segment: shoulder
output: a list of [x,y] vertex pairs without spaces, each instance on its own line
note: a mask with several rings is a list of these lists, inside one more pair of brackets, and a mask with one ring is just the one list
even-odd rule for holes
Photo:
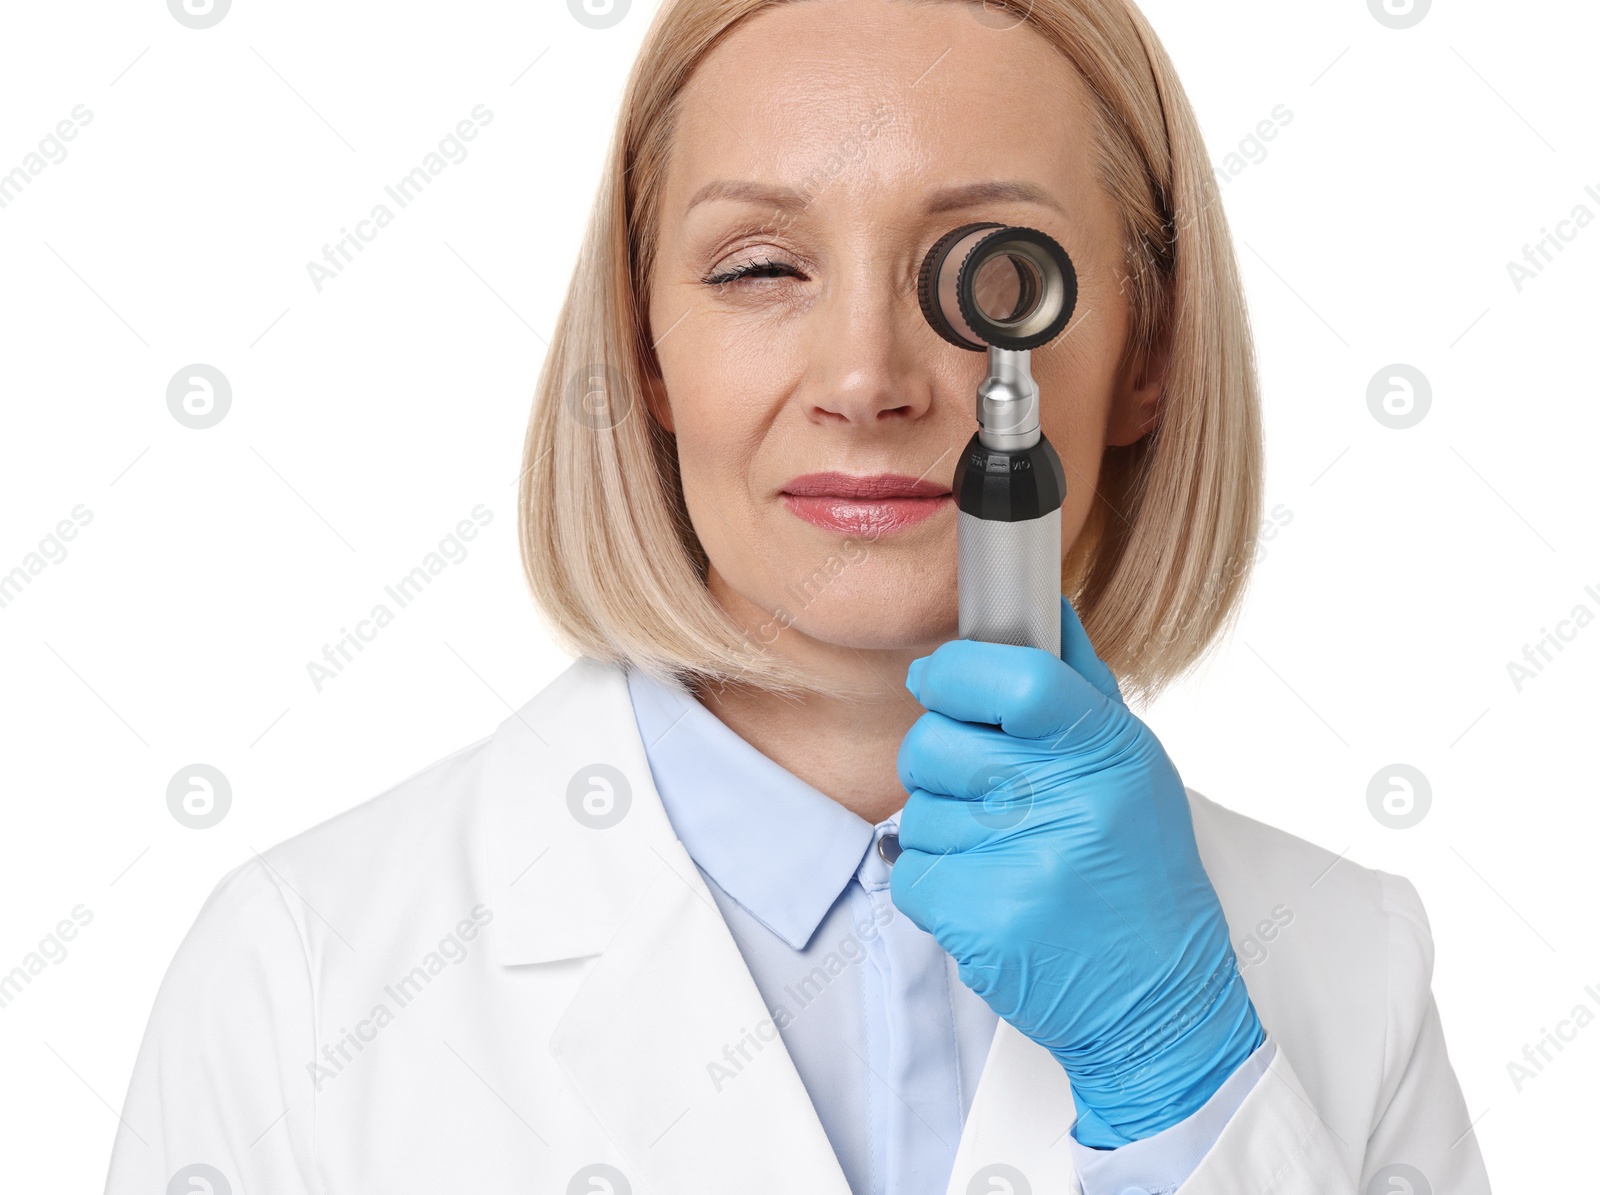
[[485,833],[486,804],[511,780],[519,787],[537,787],[544,776],[540,768],[545,751],[561,737],[561,719],[582,721],[598,695],[596,682],[607,675],[598,662],[582,657],[563,670],[484,737],[460,747],[363,801],[265,851],[264,863],[298,888],[301,881],[322,892],[335,904],[345,892],[415,892],[430,879],[477,865],[476,847]]
[[498,838],[505,837],[507,804],[525,804],[523,794],[549,795],[564,748],[582,737],[574,730],[601,720],[602,706],[626,683],[597,662],[582,657],[563,670],[488,735],[456,749],[371,796],[252,857],[222,880],[203,908],[200,921],[221,926],[236,921],[245,911],[238,902],[289,917],[316,972],[327,967],[342,971],[355,961],[381,958],[385,950],[437,937],[472,914],[499,876],[491,858]]
[[472,778],[492,735],[448,754],[381,792],[239,863],[216,883],[197,914],[164,986],[188,983],[180,973],[192,968],[199,983],[205,974],[270,972],[281,968],[315,976],[341,957],[356,957],[376,933],[393,933],[396,909],[417,909],[452,872],[461,873],[472,808]]
[[391,889],[398,885],[418,882],[422,863],[447,856],[467,831],[482,765],[494,736],[490,735],[455,750],[377,793],[272,847],[260,857],[265,867],[288,885],[297,887],[300,880],[328,890],[332,897],[345,890]]
[[1346,856],[1224,807],[1190,788],[1189,794],[1197,845],[1224,909],[1240,969],[1265,1026],[1288,1052],[1309,1092],[1352,1098],[1363,1084],[1374,1093],[1410,1051],[1430,1003],[1434,945],[1425,907],[1413,883],[1401,876],[1356,864]]
[[1415,887],[1404,877],[1355,863],[1346,856],[1225,807],[1193,789],[1188,790],[1196,837],[1203,860],[1220,892],[1224,884],[1237,896],[1274,896],[1280,901],[1298,897],[1300,905],[1358,918],[1399,919],[1405,929],[1432,953],[1431,933],[1423,905]]

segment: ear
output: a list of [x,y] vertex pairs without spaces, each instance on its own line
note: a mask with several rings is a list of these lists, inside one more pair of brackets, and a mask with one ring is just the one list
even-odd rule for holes
[[647,366],[642,373],[645,390],[644,399],[648,413],[660,426],[670,434],[675,434],[675,428],[665,386],[664,380],[653,366]]
[[1163,344],[1156,349],[1135,357],[1127,366],[1118,381],[1107,426],[1106,446],[1126,446],[1135,443],[1153,430],[1159,422],[1169,363],[1168,347]]

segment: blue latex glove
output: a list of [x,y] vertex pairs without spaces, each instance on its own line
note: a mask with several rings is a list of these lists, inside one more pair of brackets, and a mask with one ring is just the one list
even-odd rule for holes
[[957,960],[961,979],[1024,1035],[1048,1048],[1068,1072],[1079,1114],[1074,1136],[1085,1146],[1111,1148],[1152,1135],[1197,1111],[1265,1036],[1239,973],[1221,906],[1199,858],[1184,784],[1157,738],[1124,703],[1113,674],[1095,654],[1072,606],[1062,598],[1062,660],[1034,648],[954,640],[910,665],[906,686],[928,711],[910,728],[898,753],[898,775],[910,795],[900,818],[901,853],[891,873],[892,902]]

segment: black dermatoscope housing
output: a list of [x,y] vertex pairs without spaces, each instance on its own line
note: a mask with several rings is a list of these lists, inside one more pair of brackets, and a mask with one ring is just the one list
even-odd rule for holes
[[1077,276],[1068,254],[1053,238],[1032,228],[975,222],[950,231],[930,248],[919,271],[919,298],[925,318],[944,339],[963,349],[988,352],[988,374],[976,392],[978,429],[964,450],[951,486],[958,509],[959,637],[980,641],[1038,647],[1060,657],[1061,511],[1066,492],[1062,463],[1040,428],[1040,391],[1030,372],[1030,351],[1048,343],[1068,325],[1077,301]]

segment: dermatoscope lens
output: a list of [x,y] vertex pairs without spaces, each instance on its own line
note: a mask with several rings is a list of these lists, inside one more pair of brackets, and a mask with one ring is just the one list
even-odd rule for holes
[[977,352],[992,346],[1013,350],[1034,349],[1054,338],[1069,322],[1077,300],[1076,272],[1066,251],[1052,238],[1036,229],[990,223],[972,223],[949,232],[929,249],[919,272],[919,300],[928,322],[946,341]]

